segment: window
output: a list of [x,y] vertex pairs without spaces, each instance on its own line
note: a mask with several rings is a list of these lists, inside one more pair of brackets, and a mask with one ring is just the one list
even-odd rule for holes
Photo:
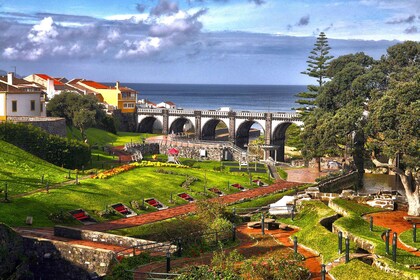
[[123,107],[126,108],[134,108],[134,106],[135,108],[134,103],[124,103]]
[[12,112],[17,112],[17,102],[18,101],[14,100],[12,102]]
[[35,111],[35,100],[31,100],[30,103],[30,109],[31,111]]
[[43,104],[44,103],[40,102],[40,112],[43,112]]

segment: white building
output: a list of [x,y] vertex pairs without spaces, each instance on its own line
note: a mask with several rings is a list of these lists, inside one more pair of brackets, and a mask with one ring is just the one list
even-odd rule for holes
[[27,81],[35,83],[41,86],[43,89],[47,94],[48,99],[50,99],[64,91],[77,93],[82,94],[82,92],[77,89],[73,88],[50,76],[45,74],[33,74],[23,78]]
[[170,101],[166,101],[164,102],[159,103],[155,106],[158,108],[172,109],[176,109],[176,105],[172,102]]
[[6,76],[0,77],[0,120],[12,119],[15,117],[46,117],[45,100],[45,94],[40,87],[30,82],[20,79],[14,77],[12,72]]

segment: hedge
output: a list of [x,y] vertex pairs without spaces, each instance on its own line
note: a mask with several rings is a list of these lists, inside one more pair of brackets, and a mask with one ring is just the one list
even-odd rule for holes
[[88,145],[82,142],[75,140],[69,140],[56,135],[50,134],[40,128],[31,125],[23,124],[17,124],[8,122],[0,123],[0,139],[10,143],[38,157],[58,166],[62,166],[66,168],[78,168],[90,161],[90,150]]

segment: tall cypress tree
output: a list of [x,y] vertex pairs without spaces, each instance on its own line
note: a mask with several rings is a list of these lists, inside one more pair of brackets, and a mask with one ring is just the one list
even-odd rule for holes
[[324,32],[321,32],[317,38],[317,40],[312,51],[311,51],[307,61],[308,66],[306,71],[300,73],[316,78],[318,85],[310,85],[307,87],[308,91],[299,93],[295,95],[301,99],[296,100],[296,103],[303,105],[301,108],[296,108],[304,114],[312,110],[315,106],[315,100],[322,87],[325,83],[328,77],[326,72],[330,61],[333,57],[328,55],[331,48],[328,43],[328,40]]

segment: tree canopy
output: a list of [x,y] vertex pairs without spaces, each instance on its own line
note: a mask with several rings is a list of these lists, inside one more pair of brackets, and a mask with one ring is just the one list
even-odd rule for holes
[[103,128],[114,133],[116,132],[115,125],[112,121],[108,120],[112,117],[107,116],[105,111],[103,105],[99,104],[97,99],[93,96],[89,95],[82,95],[71,92],[64,92],[53,97],[47,104],[47,114],[50,116],[66,118],[66,124],[70,126],[72,125],[78,128],[81,132],[84,141],[86,138],[85,132],[89,127],[96,126]]
[[[321,89],[315,100],[316,108],[306,116],[304,130],[302,134],[304,142],[303,155],[309,158],[327,155],[346,156],[347,152],[351,154],[359,172],[363,173],[363,161],[372,159],[374,164],[388,167],[399,175],[406,191],[410,207],[409,212],[414,215],[420,215],[420,201],[419,197],[420,179],[420,146],[419,142],[420,128],[420,43],[409,41],[389,47],[386,54],[376,61],[362,53],[352,54],[339,57],[332,61],[326,72],[331,78]],[[381,163],[375,158],[379,155],[389,159],[391,163]]]
[[296,96],[300,98],[295,102],[304,106],[303,108],[297,108],[303,112],[305,112],[312,109],[315,105],[315,100],[321,88],[325,83],[328,76],[327,70],[329,66],[329,61],[334,57],[328,55],[331,48],[329,47],[328,40],[324,32],[321,32],[317,38],[317,40],[312,51],[311,51],[307,61],[307,70],[301,73],[307,75],[310,77],[316,78],[317,85],[308,85],[308,91],[299,93]]

